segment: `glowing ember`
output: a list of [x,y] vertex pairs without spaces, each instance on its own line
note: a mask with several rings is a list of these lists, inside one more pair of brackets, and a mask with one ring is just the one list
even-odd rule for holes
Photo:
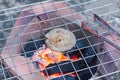
[[[63,53],[52,50],[50,48],[46,48],[44,44],[42,48],[43,49],[38,49],[38,51],[34,53],[34,55],[31,59],[36,62],[37,62],[40,68],[40,69],[44,70],[48,65],[53,64],[57,62],[61,62],[71,60],[69,58],[63,55]],[[63,75],[60,73],[56,73],[49,76],[50,77],[53,77],[51,78],[57,77]],[[79,58],[77,56],[73,56],[72,59],[72,60],[76,60]],[[48,76],[45,76],[44,72],[39,72],[46,77],[47,78],[49,77]],[[70,76],[75,76],[75,74],[70,74]]]
[[44,48],[46,47],[44,45],[43,48],[38,50],[39,51],[35,52],[35,54],[31,59],[34,61],[38,62],[39,65],[41,69],[47,68],[45,67],[49,65],[49,64],[53,64],[57,62],[60,62],[69,60],[69,58],[64,56],[63,53],[52,50],[48,48]]
[[78,60],[78,56],[76,55],[75,55],[70,58],[73,60]]
[[[46,75],[42,72],[40,73],[46,77],[47,78],[53,78],[60,77],[62,74],[61,73],[57,73],[53,74],[48,77],[49,76],[45,76]],[[77,75],[74,73],[70,73],[72,74],[68,74],[73,77]]]
[[55,73],[49,76],[50,77],[46,76],[45,75],[42,71],[41,74],[43,75],[47,78],[54,78],[58,77],[62,75],[61,73]]

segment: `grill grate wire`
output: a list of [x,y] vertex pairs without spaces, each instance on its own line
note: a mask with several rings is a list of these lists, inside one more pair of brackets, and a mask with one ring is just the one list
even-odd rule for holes
[[[41,29],[42,28],[40,24],[39,23],[40,28],[40,30],[31,32],[29,33],[19,35],[20,34],[17,30],[16,33],[18,35],[13,36],[10,36],[8,35],[11,29],[15,28],[15,29],[27,26],[29,26],[29,24],[26,25],[26,24],[18,26],[12,27],[17,19],[20,18],[24,18],[24,22],[27,23],[26,18],[32,16],[36,18],[38,14],[33,13],[33,14],[21,17],[15,16],[14,17],[15,13],[17,16],[19,12],[20,13],[23,8],[29,7],[28,10],[34,10],[34,8],[30,6],[34,5],[41,4],[42,6],[42,7],[46,13],[52,11],[47,11],[44,7],[48,5],[43,5],[42,4],[42,2],[39,2],[25,5],[13,7],[14,8],[9,8],[0,10],[0,13],[4,12],[7,12],[3,14],[0,14],[0,17],[3,17],[7,15],[8,18],[0,19],[0,26],[1,24],[0,34],[1,32],[3,36],[0,36],[1,46],[0,44],[0,49],[1,51],[4,45],[3,41],[7,40],[5,39],[7,38],[13,40],[17,36],[26,35],[30,34],[31,38],[34,39],[33,33],[40,33],[40,31],[42,31],[42,35],[45,35],[45,31],[58,27],[66,25],[64,26],[66,26],[73,23],[81,24],[79,22],[83,20],[77,20],[76,19],[74,16],[74,15],[79,13],[80,14],[84,15],[85,19],[82,19],[84,20],[88,20],[89,22],[93,23],[92,16],[93,12],[94,13],[98,14],[105,19],[112,25],[113,25],[114,21],[114,15],[116,15],[119,13],[119,9],[117,8],[112,8],[115,7],[115,2],[111,0],[105,0],[107,1],[101,0],[73,0],[75,1],[69,0],[60,0],[62,1],[57,3],[59,4],[60,3],[64,3],[64,2],[68,4],[70,6],[66,7],[65,7],[62,9],[69,8],[67,7],[75,9],[77,12],[73,13],[63,16],[58,16],[55,18],[44,20],[45,21],[50,21],[51,26],[53,26],[53,28]],[[92,56],[84,57],[82,54],[77,44],[76,43],[77,49],[81,54],[86,65],[87,65],[87,70],[88,68],[90,72],[93,77],[94,76],[90,68],[92,68],[96,66],[100,67],[100,65],[103,69],[105,73],[106,74],[98,75],[92,78],[94,79],[92,80],[97,80],[120,72],[120,68],[117,62],[119,62],[119,57],[118,59],[114,59],[114,57],[110,54],[112,54],[111,52],[115,49],[111,50],[108,50],[108,49],[105,51],[100,53],[96,53],[94,47],[103,43],[98,43],[94,44],[88,39],[93,38],[93,36],[85,34],[88,33],[83,30],[82,32],[84,36],[82,36],[84,37],[76,40],[85,40],[91,45],[86,46],[80,49],[89,48],[87,47],[92,47],[92,48],[96,55],[98,60],[99,64],[98,64],[94,66],[89,66],[86,60],[86,58],[88,58]],[[16,78],[21,79],[21,77],[17,74],[19,74],[17,71],[16,66],[14,62],[13,58],[16,56],[18,56],[18,54],[12,55],[10,53],[10,57],[9,57],[5,58],[6,60],[9,58],[12,62],[14,66],[8,67],[3,67],[3,65],[0,69],[0,73],[1,71],[4,78],[3,79],[3,80],[16,79]],[[37,49],[38,49],[37,45],[35,44],[36,42],[37,41],[42,40],[40,39],[36,39],[32,41],[28,42],[26,42],[22,43],[22,40],[20,38],[16,38],[16,40],[19,40],[20,44],[15,44],[11,46],[7,46],[5,47],[6,49],[10,47],[16,47],[17,45],[21,45],[22,48],[24,53],[22,54],[26,53],[24,49],[24,46],[25,44],[33,42],[35,45],[36,50]],[[17,75],[15,76],[13,76],[7,77],[7,75],[5,71],[5,69],[6,69],[10,70],[8,69],[13,68],[16,70]],[[107,71],[109,70],[104,66],[111,63],[115,63],[117,65],[116,68],[117,68],[115,71],[111,72]],[[107,53],[112,57],[112,61],[109,61],[105,62],[101,61],[101,57],[100,56]],[[63,18],[66,17],[73,15],[74,21],[73,22],[65,23],[65,22]],[[53,22],[51,21],[56,19],[59,18],[62,20],[63,24],[61,25],[55,26]],[[36,76],[35,78],[34,73],[38,72],[39,70],[35,71],[32,71],[32,73],[24,75],[21,76],[27,76],[31,74],[32,74],[32,79],[35,80],[36,80]],[[26,58],[26,62],[18,65],[17,66],[21,66],[25,64],[28,64],[29,70],[31,70],[29,63],[31,63],[31,61],[28,61]],[[75,32],[80,31],[81,27],[79,29],[71,31],[75,33]],[[60,66],[61,65],[57,64],[61,73],[63,74],[62,69],[61,71]],[[75,68],[71,61],[70,61],[76,73],[78,72]],[[63,79],[64,80],[65,80],[65,75],[62,75]],[[50,16],[51,15],[47,14],[47,17],[50,18]],[[115,39],[112,39],[115,41],[119,39],[119,38]],[[55,8],[55,3],[53,3],[52,4]],[[69,30],[69,29],[70,28],[66,27],[65,28]],[[86,70],[84,69],[83,69],[79,71]],[[43,2],[48,2],[49,1],[45,1]],[[54,9],[57,10],[59,11],[59,9]],[[31,24],[35,24],[37,23],[33,23]],[[106,44],[105,47],[106,48],[107,48]],[[38,22],[40,23],[41,22],[43,21]],[[81,78],[79,77],[78,77],[79,79]],[[30,51],[33,52],[35,51]],[[71,52],[73,51],[68,51]],[[3,60],[2,58],[1,61]],[[49,0],[51,1],[53,0]],[[93,25],[95,25],[94,23]],[[6,27],[7,25],[7,29]],[[43,39],[45,38],[41,38]],[[10,24],[12,25],[9,25]]]

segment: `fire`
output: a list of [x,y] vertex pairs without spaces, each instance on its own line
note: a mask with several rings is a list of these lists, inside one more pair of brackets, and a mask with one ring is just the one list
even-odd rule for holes
[[[56,73],[51,75],[48,77],[56,78],[54,77],[58,77],[62,75],[61,73]],[[75,76],[77,75],[73,73],[71,74],[68,75],[75,77],[73,76]]]
[[54,76],[54,78],[58,76],[62,76],[61,75],[60,73],[54,73],[56,74],[51,74],[53,75],[49,76],[53,78]]
[[[49,76],[45,76],[46,75],[42,72],[40,73],[46,77],[47,78],[54,78],[59,77],[63,74],[60,73],[57,73],[53,74],[48,77]],[[76,74],[74,73],[72,73],[68,75],[75,77],[73,76],[76,76]]]
[[40,73],[47,78],[54,78],[59,77],[63,74],[59,73],[56,73],[49,76],[45,76],[43,72]]
[[70,58],[73,60],[78,60],[78,56],[76,55],[75,55]]
[[[31,58],[32,60],[37,62],[40,68],[40,69],[44,70],[48,65],[53,64],[57,62],[60,62],[70,60],[69,58],[63,55],[63,53],[52,50],[50,48],[46,48],[44,44],[43,47],[44,48],[37,50],[39,51],[35,52],[33,57]],[[63,75],[60,73],[56,73],[49,76],[51,78],[57,77]],[[79,58],[76,56],[72,56],[72,60],[76,60]],[[47,78],[49,77],[47,76],[45,76],[44,72],[41,71],[40,73]],[[75,76],[75,74],[70,74],[70,76]]]
[[74,76],[73,77],[77,75],[75,73],[71,73],[73,74],[70,74],[70,76]]
[[69,60],[69,58],[64,56],[63,53],[52,50],[48,48],[45,48],[44,45],[42,49],[37,51],[33,57],[31,59],[34,61],[38,62],[39,65],[41,69],[45,69],[49,64],[53,64],[57,62],[60,62]]

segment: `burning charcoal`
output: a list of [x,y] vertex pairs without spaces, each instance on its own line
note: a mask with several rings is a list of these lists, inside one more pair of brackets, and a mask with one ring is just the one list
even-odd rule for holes
[[71,65],[70,61],[63,61],[65,62],[61,62],[57,64],[58,63],[52,64],[51,64],[48,66],[46,68],[47,73],[45,71],[43,72],[47,75],[48,72],[48,75],[51,75],[57,73],[61,73],[58,66],[59,64],[61,71],[62,69],[62,73],[64,73],[73,72],[74,70],[72,64]]
[[61,73],[58,66],[59,65],[61,70],[63,71],[61,72],[65,74],[66,73],[74,72],[75,71],[73,67],[74,64],[75,69],[78,70],[82,69],[87,68],[86,64],[85,64],[84,60],[79,60],[74,62],[73,61],[73,65],[69,62],[71,61],[67,61],[61,62],[57,64],[52,64],[46,67],[47,74],[44,70],[45,75],[48,75],[46,74],[51,75],[57,73]]
[[[68,53],[71,59],[72,59],[74,55],[74,58],[76,56],[78,57],[74,59],[77,61],[71,62],[73,63],[72,64],[71,65],[70,61],[67,61],[61,62],[57,64],[58,63],[52,64],[51,64],[48,66],[46,68],[47,73],[44,71],[43,71],[46,76],[47,74],[50,75],[57,73],[61,73],[62,70],[63,75],[64,74],[67,73],[74,72],[76,70],[80,70],[83,69],[87,68],[87,66],[84,60],[84,59],[78,60],[77,59],[81,58],[81,56],[79,52],[80,51],[73,51],[75,52]],[[94,52],[92,48],[90,47],[91,48],[86,48],[81,50],[81,51],[84,56],[85,57],[89,56],[94,55]],[[90,67],[91,66],[94,65],[96,61],[96,56],[91,56],[93,57],[85,58],[86,61]],[[82,76],[83,79],[81,80],[85,80],[89,79],[87,78],[93,75],[91,75],[89,70],[85,70],[84,72],[83,70],[83,73],[85,76]],[[93,67],[95,68],[92,68],[93,73],[95,73],[95,72],[97,68],[98,67]],[[81,70],[80,72],[77,74],[81,74]],[[60,67],[61,71],[60,72],[59,68]],[[72,65],[73,64],[74,66],[74,67],[73,69],[73,66]],[[79,79],[74,79],[77,80]],[[57,66],[59,65],[59,67]],[[74,68],[75,68],[75,69],[74,71],[74,69]],[[79,76],[81,77],[81,75]],[[86,75],[87,77],[85,77]]]
[[49,48],[47,48],[44,44],[43,47],[38,49],[34,54],[35,55],[31,57],[31,60],[38,62],[39,65],[41,69],[43,69],[47,67],[47,66],[51,64],[55,64],[57,62],[61,62],[69,60],[69,58],[63,55],[63,53],[52,50]]
[[78,59],[82,58],[82,56],[79,52],[79,50],[75,50],[77,51],[70,52],[67,54],[63,54],[67,56],[68,54],[70,58],[70,59],[74,60],[78,60]]
[[[64,56],[67,56],[67,54],[70,56],[70,59],[75,60],[77,60],[73,62],[73,64],[76,70],[78,70],[82,69],[87,68],[87,66],[84,60],[83,59],[79,60],[78,60],[80,57],[81,59],[83,54],[84,57],[90,56],[95,54],[94,53],[93,49],[91,47],[85,48],[82,47],[85,47],[86,46],[82,40],[78,40],[77,43],[78,47],[81,48],[84,48],[82,49],[81,49],[81,53],[79,52],[79,50],[67,53],[64,54]],[[44,75],[48,75],[46,74],[51,75],[57,73],[61,73],[58,66],[59,65],[62,72],[62,73],[66,74],[65,73],[73,72],[75,71],[72,65],[69,60],[68,61],[56,62],[55,64],[51,64],[46,67],[46,71],[44,69],[43,71]],[[85,58],[86,62],[90,65],[88,66],[92,66],[96,60],[95,57],[96,56],[92,56],[94,57]],[[29,49],[33,50],[35,49],[34,42],[30,44],[27,44],[25,47],[26,50],[24,51],[28,51],[30,50],[26,48],[31,48]],[[44,39],[43,41],[37,41],[36,43],[37,47],[41,47],[44,43]],[[66,80],[78,80],[77,78],[75,79],[73,78],[75,77],[67,76],[66,75]],[[89,70],[87,70],[82,73],[88,76],[87,79],[89,76],[90,75],[91,76],[89,72]],[[63,80],[62,77],[59,77],[51,80],[57,80],[55,79],[59,80]],[[35,65],[37,69],[40,69],[40,66],[34,62]],[[29,56],[30,58],[30,54],[34,55],[33,54],[33,52],[26,54],[28,58]],[[83,78],[83,80],[87,77],[81,76],[83,74],[79,74],[79,76]],[[97,67],[93,68],[93,71],[97,70],[96,69],[96,68]],[[82,54],[82,55],[80,54],[83,53]],[[47,73],[45,72],[47,71]],[[73,49],[74,51],[74,48]]]

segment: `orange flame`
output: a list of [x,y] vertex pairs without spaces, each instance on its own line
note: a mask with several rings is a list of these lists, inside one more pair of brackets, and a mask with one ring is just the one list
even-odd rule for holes
[[64,56],[63,53],[52,50],[48,48],[44,48],[40,50],[39,50],[37,54],[36,54],[31,58],[33,61],[37,61],[40,67],[40,68],[44,69],[45,68],[50,64],[53,64],[57,62],[60,62],[69,60],[69,58]]
[[73,73],[69,75],[72,76],[73,76],[73,77],[77,75]]
[[[41,49],[36,52],[35,53],[35,54],[31,59],[34,61],[38,62],[38,64],[41,69],[45,69],[49,64],[53,64],[57,62],[60,62],[70,60],[69,58],[63,55],[63,53],[52,50],[48,48],[45,48],[45,46],[43,46],[43,49]],[[50,78],[53,77],[51,78],[57,77],[63,75],[60,73],[56,73],[49,76]],[[73,56],[72,59],[72,60],[76,60],[79,58],[77,56]],[[47,78],[49,77],[47,76],[45,76],[45,74],[41,71],[40,73],[44,76]],[[70,76],[75,76],[75,74],[70,74]]]
[[[47,78],[54,78],[62,76],[62,74],[60,73],[55,73],[49,76],[50,77],[46,76],[45,75],[42,71],[40,73]],[[74,73],[70,73],[72,74],[68,74],[73,77],[77,75]]]
[[73,60],[78,60],[79,59],[77,55],[75,55],[70,58]]

